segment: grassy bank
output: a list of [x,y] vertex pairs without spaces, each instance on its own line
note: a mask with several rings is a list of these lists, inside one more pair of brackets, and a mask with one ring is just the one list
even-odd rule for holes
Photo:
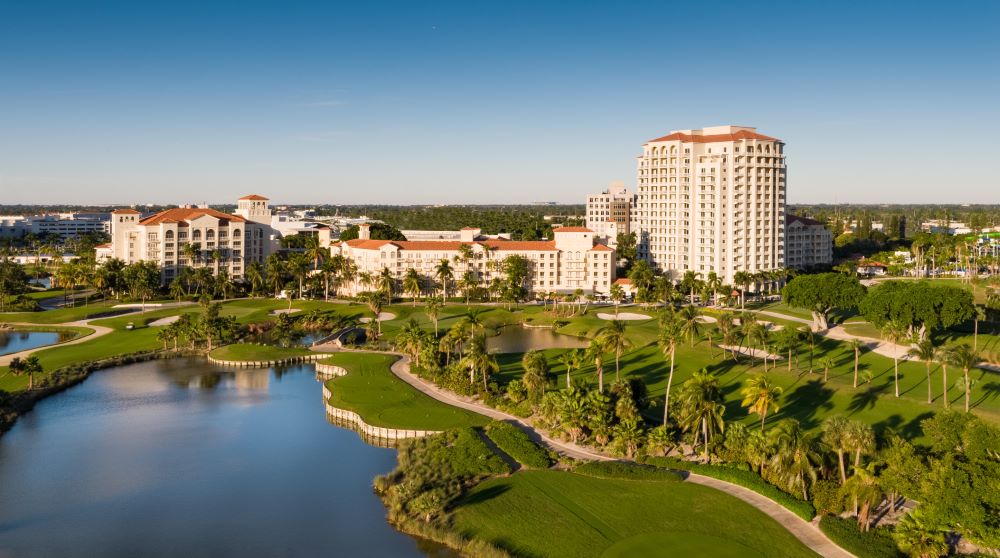
[[710,488],[672,481],[606,479],[552,470],[519,472],[509,477],[491,479],[476,486],[458,501],[452,516],[455,529],[464,535],[486,541],[521,555],[542,557],[551,556],[747,556],[802,557],[815,555],[779,524],[748,504]]
[[389,368],[397,360],[397,356],[374,353],[338,353],[320,362],[340,366],[348,371],[348,375],[328,380],[327,385],[332,394],[330,404],[341,409],[355,411],[367,423],[374,426],[403,429],[430,430],[442,430],[465,426],[481,426],[490,421],[484,416],[442,403],[420,392],[394,375]]
[[235,361],[276,361],[314,355],[315,353],[305,348],[299,347],[280,347],[268,345],[237,343],[216,348],[208,354],[216,360]]

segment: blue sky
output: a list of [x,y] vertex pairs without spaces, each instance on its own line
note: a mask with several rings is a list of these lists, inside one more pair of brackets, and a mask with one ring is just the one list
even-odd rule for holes
[[0,203],[152,203],[223,202],[254,191],[281,203],[414,203],[579,202],[614,179],[635,183],[635,158],[643,142],[673,130],[731,123],[752,126],[787,142],[790,202],[999,203],[996,142],[1000,121],[1000,2],[577,2],[573,3],[511,2],[67,2],[0,0]]

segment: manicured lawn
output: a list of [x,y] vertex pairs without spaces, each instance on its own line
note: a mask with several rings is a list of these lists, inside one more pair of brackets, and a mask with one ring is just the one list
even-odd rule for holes
[[659,481],[605,479],[552,470],[530,470],[480,483],[461,499],[453,514],[455,528],[466,535],[487,540],[521,555],[594,557],[607,556],[665,556],[802,557],[815,555],[779,524],[748,504],[713,489],[688,483]]
[[380,427],[425,430],[443,430],[457,427],[485,425],[490,420],[481,415],[442,403],[418,391],[391,373],[389,366],[397,360],[397,356],[374,353],[352,353],[336,353],[320,362],[339,366],[348,370],[348,375],[328,380],[327,385],[332,394],[330,404],[339,408],[356,412],[369,424]]
[[9,312],[0,314],[0,322],[19,322],[45,324],[54,324],[82,320],[97,315],[113,311],[111,307],[120,303],[113,301],[103,301],[105,302],[92,303],[88,305],[35,312]]
[[879,329],[871,323],[864,321],[854,321],[843,324],[843,327],[846,332],[852,335],[877,339],[881,339],[881,333]]
[[283,347],[254,344],[242,344],[238,343],[220,347],[211,351],[210,356],[218,360],[237,361],[273,361],[306,356],[316,354],[306,348],[298,347]]

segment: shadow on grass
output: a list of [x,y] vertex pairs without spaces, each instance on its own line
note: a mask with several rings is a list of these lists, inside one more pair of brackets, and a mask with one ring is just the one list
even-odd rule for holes
[[459,505],[473,505],[483,503],[492,499],[500,496],[510,490],[510,486],[506,484],[498,484],[471,493],[462,499],[459,503]]
[[855,414],[866,409],[872,409],[875,407],[879,397],[888,391],[887,386],[883,385],[871,385],[871,386],[857,393],[853,396],[848,406],[851,415]]
[[783,417],[797,419],[804,429],[812,429],[820,425],[816,415],[821,412],[827,412],[833,409],[832,399],[835,392],[829,387],[823,384],[821,379],[811,379],[793,390],[787,393],[784,406],[781,413]]

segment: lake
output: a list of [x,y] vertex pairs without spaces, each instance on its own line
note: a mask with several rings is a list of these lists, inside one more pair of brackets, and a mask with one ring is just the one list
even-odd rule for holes
[[0,355],[15,353],[22,351],[69,340],[75,335],[71,332],[20,331],[16,330],[0,330]]
[[395,467],[395,450],[369,447],[354,432],[329,425],[312,364],[278,369],[223,369],[196,358],[146,362],[97,372],[82,384],[43,400],[0,440],[0,557],[105,556],[448,556],[451,552],[395,531],[385,520],[385,509],[370,488],[374,477]]
[[513,325],[500,328],[500,334],[486,338],[486,346],[488,351],[492,353],[522,353],[531,350],[537,350],[557,348],[586,348],[591,340],[584,338],[557,333],[550,328],[526,328],[519,325]]

